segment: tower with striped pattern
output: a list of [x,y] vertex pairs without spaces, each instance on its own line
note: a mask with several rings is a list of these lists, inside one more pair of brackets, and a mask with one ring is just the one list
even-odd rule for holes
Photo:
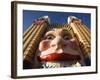
[[72,29],[75,35],[79,42],[81,50],[84,56],[86,65],[90,65],[91,55],[91,36],[89,35],[91,35],[90,31],[86,25],[82,22],[83,21],[79,19],[74,16],[69,16],[68,19],[68,25],[71,26]]
[[67,29],[71,33],[73,37],[76,37],[79,43],[81,51],[82,52],[84,56],[85,62],[87,66],[90,65],[91,55],[91,42],[90,44],[91,40],[90,31],[86,25],[79,19],[74,16],[69,16],[68,18],[68,22],[65,24],[51,24],[50,22],[50,18],[48,16],[44,16],[42,17],[41,17],[33,21],[33,23],[29,27],[23,34],[23,67],[24,69],[28,68],[31,69],[29,68],[34,68],[34,64],[36,63],[35,59],[35,55],[36,56],[38,55],[36,54],[38,51],[38,45],[41,39],[42,36],[43,38],[43,34],[47,31],[49,30],[47,29],[56,28],[63,28]]

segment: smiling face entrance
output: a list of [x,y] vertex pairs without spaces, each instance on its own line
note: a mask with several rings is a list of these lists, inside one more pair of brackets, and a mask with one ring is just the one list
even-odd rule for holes
[[[71,66],[77,63],[78,61],[79,63],[82,62],[82,54],[81,54],[77,40],[73,37],[72,36],[69,32],[68,30],[62,28],[62,29],[55,28],[47,32],[46,33],[43,40],[40,42],[39,47],[40,52],[39,59],[40,61],[45,62],[64,62],[66,63],[67,61],[67,64],[65,64]],[[72,62],[72,64],[70,65],[69,64]]]

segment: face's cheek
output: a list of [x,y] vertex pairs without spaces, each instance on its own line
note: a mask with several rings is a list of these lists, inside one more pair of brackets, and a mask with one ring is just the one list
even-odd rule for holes
[[50,46],[50,41],[48,40],[42,40],[39,45],[39,49],[41,52],[47,50]]
[[72,38],[71,40],[67,42],[67,46],[75,50],[78,50],[79,46],[76,39]]

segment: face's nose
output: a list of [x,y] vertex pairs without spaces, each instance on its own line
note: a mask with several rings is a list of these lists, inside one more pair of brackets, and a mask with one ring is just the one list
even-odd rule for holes
[[56,37],[51,41],[50,46],[50,47],[57,48],[55,49],[63,48],[65,45],[65,43],[62,37],[58,36]]

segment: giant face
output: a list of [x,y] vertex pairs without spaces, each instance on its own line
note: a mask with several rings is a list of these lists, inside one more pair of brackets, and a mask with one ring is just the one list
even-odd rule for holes
[[39,45],[39,49],[40,53],[39,58],[41,61],[48,62],[62,61],[65,62],[73,62],[74,60],[75,64],[77,62],[82,62],[82,55],[80,51],[78,43],[76,39],[72,37],[70,33],[65,29],[57,29],[55,28],[51,30],[46,33],[43,40],[41,41]]

